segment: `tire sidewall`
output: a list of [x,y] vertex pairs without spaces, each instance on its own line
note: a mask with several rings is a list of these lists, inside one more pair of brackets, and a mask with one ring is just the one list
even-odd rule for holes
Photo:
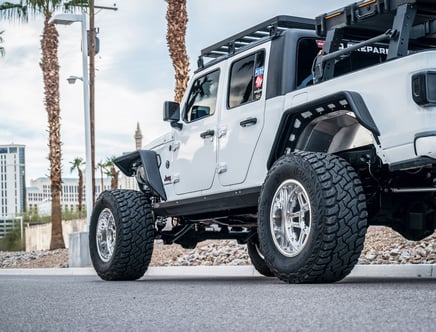
[[259,273],[267,277],[271,277],[275,275],[274,274],[270,269],[266,263],[264,257],[263,253],[261,253],[258,239],[256,234],[256,238],[248,241],[247,244],[247,251],[250,258],[252,264]]
[[[258,231],[261,250],[265,257],[265,261],[274,273],[291,273],[299,271],[312,265],[317,256],[321,243],[320,239],[323,232],[323,224],[318,222],[322,217],[324,211],[322,201],[322,188],[310,164],[300,157],[294,155],[282,158],[272,168],[263,186],[259,201]],[[298,181],[303,187],[307,194],[310,203],[311,227],[307,241],[300,253],[293,257],[286,256],[281,253],[274,242],[270,222],[270,215],[273,197],[281,184],[285,181],[290,179]]]
[[[118,211],[117,204],[113,196],[108,194],[106,191],[97,201],[93,210],[91,217],[89,234],[90,256],[96,271],[103,273],[110,271],[112,265],[117,256],[117,250],[122,234],[121,227],[120,218],[117,212]],[[114,250],[110,259],[106,262],[101,259],[98,252],[97,245],[96,233],[98,221],[99,216],[104,209],[109,209],[113,215],[116,227],[116,238]]]

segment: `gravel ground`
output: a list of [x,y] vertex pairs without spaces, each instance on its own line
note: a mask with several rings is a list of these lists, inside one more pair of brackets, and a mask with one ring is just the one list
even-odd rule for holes
[[[370,227],[367,234],[364,249],[359,260],[359,264],[436,264],[436,232],[422,241],[409,241],[386,227]],[[178,245],[163,245],[161,241],[156,240],[152,259],[151,266],[185,266],[208,265],[247,265],[251,263],[245,245],[239,245],[234,241],[206,241],[198,244],[196,249],[184,249]],[[0,252],[0,268],[68,268],[68,249],[62,250],[22,252]]]

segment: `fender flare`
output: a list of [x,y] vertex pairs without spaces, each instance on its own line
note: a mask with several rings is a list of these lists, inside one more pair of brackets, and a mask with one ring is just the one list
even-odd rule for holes
[[[285,153],[286,148],[293,150],[293,143],[290,143],[290,138],[294,131],[299,132],[304,129],[305,125],[317,117],[321,115],[340,110],[350,110],[355,114],[356,118],[360,124],[374,135],[374,139],[378,142],[378,137],[380,136],[380,132],[375,123],[362,97],[359,93],[352,91],[342,91],[317,99],[308,102],[291,108],[285,111],[282,116],[267,163],[268,170],[278,158]],[[292,125],[296,122],[296,118],[300,122],[301,126],[297,128]],[[306,116],[310,114],[314,116]]]
[[143,180],[145,185],[152,189],[154,193],[164,200],[166,201],[167,197],[159,171],[160,161],[160,156],[155,151],[149,150],[138,150],[116,158],[114,162],[116,165],[125,175],[130,177],[136,175],[136,169],[142,165],[144,169]]

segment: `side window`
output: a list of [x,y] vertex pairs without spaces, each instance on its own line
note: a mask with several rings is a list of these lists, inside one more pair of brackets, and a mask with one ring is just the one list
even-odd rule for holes
[[298,41],[298,46],[296,72],[296,83],[297,89],[299,89],[313,84],[313,79],[312,70],[313,64],[317,55],[322,49],[323,41],[321,41],[309,38],[304,38]]
[[231,108],[254,101],[259,100],[262,95],[264,72],[265,51],[260,51],[237,61],[232,64],[230,75],[230,79],[228,95],[228,107]]
[[195,80],[193,84],[186,103],[183,116],[183,120],[186,122],[192,122],[215,113],[217,97],[219,77],[219,70],[214,71]]

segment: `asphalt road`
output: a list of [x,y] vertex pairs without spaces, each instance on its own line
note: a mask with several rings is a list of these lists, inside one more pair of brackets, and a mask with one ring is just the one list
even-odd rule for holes
[[337,284],[301,285],[288,285],[274,278],[254,277],[164,277],[148,276],[136,282],[105,282],[94,276],[58,276],[0,275],[0,331],[187,331],[436,331],[436,279],[411,278],[407,279],[393,278],[348,278]]

